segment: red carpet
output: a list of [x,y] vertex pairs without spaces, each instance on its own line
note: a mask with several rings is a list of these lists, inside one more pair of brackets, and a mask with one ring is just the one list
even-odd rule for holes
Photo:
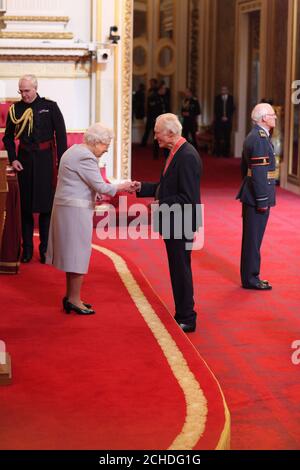
[[[232,421],[231,449],[300,449],[300,365],[294,365],[291,360],[292,350],[291,345],[294,340],[300,340],[300,197],[279,189],[277,193],[277,206],[272,209],[262,248],[262,277],[270,280],[273,286],[272,292],[246,291],[240,288],[239,267],[241,236],[241,205],[235,198],[240,182],[239,159],[217,159],[213,157],[205,157],[202,190],[202,198],[205,205],[205,245],[203,251],[193,253],[193,265],[196,307],[199,315],[197,332],[189,337],[201,355],[208,363],[220,382],[230,410]],[[153,247],[151,268],[143,259],[143,247],[139,253],[135,247],[134,258],[149,279],[157,293],[171,310],[173,306],[167,274],[166,259],[157,256]],[[142,177],[142,154],[134,161],[134,177]],[[151,160],[150,156],[144,155],[144,161]],[[159,281],[154,275],[160,271]]]
[[[21,275],[0,277],[2,298],[1,337],[6,340],[13,359],[14,385],[0,388],[1,400],[6,406],[1,406],[1,448],[140,448],[168,448],[180,434],[185,416],[183,393],[168,366],[162,375],[159,368],[165,361],[154,337],[121,284],[109,260],[100,253],[94,253],[91,270],[84,288],[84,297],[95,304],[97,315],[88,319],[64,315],[56,309],[62,295],[63,275],[37,263],[22,267]],[[241,234],[241,204],[234,199],[239,185],[239,160],[205,157],[202,195],[205,206],[205,245],[203,250],[193,253],[193,265],[196,307],[198,314],[198,330],[185,338],[147,284],[145,277],[168,311],[173,314],[173,303],[164,245],[161,240],[101,240],[100,245],[119,253],[124,257],[147,298],[174,337],[179,348],[191,341],[197,349],[184,348],[184,353],[190,369],[205,392],[209,411],[212,404],[208,393],[220,394],[210,374],[203,378],[201,358],[196,354],[196,349],[208,364],[222,386],[231,415],[231,449],[300,449],[299,365],[292,364],[292,341],[300,339],[300,210],[299,197],[279,189],[276,207],[272,210],[262,249],[262,276],[274,284],[271,292],[246,291],[240,288],[239,265]],[[147,149],[135,154],[133,160],[133,179],[157,180],[163,160],[153,161]],[[224,422],[224,410],[218,407],[212,410],[216,421],[210,425],[214,431],[203,434],[193,448],[215,448]],[[107,310],[103,301],[116,300]],[[132,326],[133,318],[138,320],[136,326]],[[120,357],[120,362],[115,364],[115,357]],[[107,404],[103,399],[104,395],[109,397]],[[13,307],[10,298],[15,298]]]
[[[241,237],[241,205],[235,198],[240,182],[239,159],[218,159],[204,156],[204,175],[202,185],[202,198],[205,205],[205,245],[202,251],[193,253],[193,266],[196,306],[198,313],[198,330],[188,337],[216,375],[224,392],[231,416],[231,449],[300,449],[300,365],[294,365],[291,360],[292,352],[291,345],[294,340],[300,340],[300,197],[279,188],[277,192],[277,206],[272,209],[262,248],[262,276],[272,283],[274,289],[270,292],[246,291],[240,288],[239,268]],[[173,304],[166,257],[163,245],[155,241],[139,240],[138,242],[118,241],[118,250],[134,259],[168,309],[173,313]],[[138,149],[133,158],[133,179],[157,180],[163,160],[153,161],[149,150],[143,153]],[[107,241],[108,247],[113,242]]]
[[84,298],[93,303],[98,313],[94,316],[65,315],[59,306],[63,295],[64,274],[35,260],[28,265],[23,265],[19,276],[1,276],[2,303],[1,334],[12,357],[13,367],[13,382],[11,386],[0,387],[1,405],[0,449],[192,449],[227,447],[229,435],[229,421],[225,422],[225,405],[217,382],[136,267],[111,252],[99,252],[95,245],[89,274],[84,289]]

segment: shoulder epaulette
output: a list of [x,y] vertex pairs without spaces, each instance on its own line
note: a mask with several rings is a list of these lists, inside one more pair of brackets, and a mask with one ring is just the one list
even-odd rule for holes
[[259,130],[259,133],[260,137],[265,138],[267,138],[267,135],[264,130]]
[[50,104],[54,103],[54,101],[45,97],[41,97],[39,98],[45,102],[49,103]]

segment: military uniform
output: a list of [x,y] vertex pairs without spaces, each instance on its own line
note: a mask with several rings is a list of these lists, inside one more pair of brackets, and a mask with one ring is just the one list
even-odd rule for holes
[[[46,252],[50,219],[56,180],[58,161],[67,148],[67,138],[64,120],[57,104],[53,101],[38,96],[31,104],[20,101],[11,106],[9,110],[3,142],[8,153],[10,163],[17,159],[22,164],[23,170],[18,173],[20,191],[22,222],[23,254],[26,253],[30,260],[33,250],[33,213],[39,213],[40,249],[41,256]],[[18,153],[16,150],[15,139],[19,139]]]
[[[243,182],[237,197],[243,204],[243,228],[241,262],[241,278],[243,287],[250,288],[255,288],[261,281],[259,277],[260,271],[260,248],[267,223],[269,215],[270,207],[275,206],[275,156],[273,146],[266,130],[256,124],[245,140],[243,151],[241,167],[242,171]],[[260,208],[269,208],[264,212],[259,212]]]

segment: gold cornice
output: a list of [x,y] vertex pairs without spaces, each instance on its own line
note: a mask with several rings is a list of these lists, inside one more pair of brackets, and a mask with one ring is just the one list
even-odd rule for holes
[[72,55],[74,56],[66,55],[37,55],[31,54],[33,55],[27,54],[29,55],[18,54],[2,55],[0,51],[0,63],[20,61],[24,62],[28,61],[41,62],[74,62],[77,64],[85,64],[90,61],[90,56],[82,56],[78,55],[78,56]]
[[122,96],[123,100],[122,113],[122,132],[121,155],[121,177],[125,179],[130,177],[131,170],[130,166],[131,162],[129,157],[131,153],[131,118],[132,84],[132,55],[133,33],[133,0],[126,0],[125,5],[122,37],[123,39],[122,75]]
[[51,61],[46,61],[45,58],[38,60],[34,56],[31,61],[29,60],[25,60],[22,56],[18,62],[14,60],[8,61],[0,61],[1,67],[3,70],[1,74],[1,79],[8,79],[13,77],[17,78],[27,73],[35,73],[39,78],[43,78],[52,79],[50,78],[62,79],[67,78],[76,79],[89,78],[91,74],[91,67],[89,62],[63,61],[59,61],[51,57]]
[[18,21],[22,22],[26,21],[31,22],[37,21],[38,22],[69,22],[69,17],[67,16],[22,16],[12,15],[2,16],[2,21],[14,21],[18,22]]
[[[262,0],[258,0],[254,1],[245,0],[242,2],[240,2],[240,11],[243,13],[259,10],[262,8]],[[242,4],[245,3],[245,5]]]
[[73,33],[69,32],[26,32],[0,31],[0,38],[5,39],[73,39]]
[[[82,50],[86,51],[86,55],[85,56],[79,55],[77,56],[84,57],[90,57],[90,54],[88,50],[84,47],[74,47],[54,46],[54,48],[52,43],[51,46],[51,50],[54,51],[62,51],[60,50],[75,51]],[[7,46],[6,45],[5,50],[9,50],[12,51],[16,49],[21,50],[28,50],[28,49],[32,50],[36,50],[41,52],[46,49],[39,46],[31,46],[30,44],[30,48],[26,45],[19,45],[17,46]],[[4,48],[0,43],[0,50],[4,50]]]

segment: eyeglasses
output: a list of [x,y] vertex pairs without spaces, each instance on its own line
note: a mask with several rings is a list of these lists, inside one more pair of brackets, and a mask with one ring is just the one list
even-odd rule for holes
[[20,90],[16,91],[19,93],[17,94],[22,94],[31,92],[33,89],[32,87],[32,89],[28,89]]
[[274,114],[265,114],[265,116],[276,117],[277,119],[277,117],[276,113],[272,113]]

